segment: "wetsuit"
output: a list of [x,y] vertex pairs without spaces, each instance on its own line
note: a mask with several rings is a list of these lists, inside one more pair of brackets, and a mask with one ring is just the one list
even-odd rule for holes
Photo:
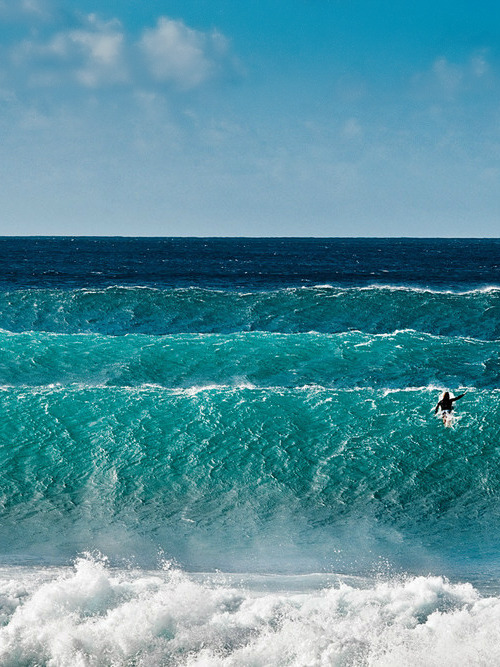
[[434,412],[437,413],[440,408],[442,412],[452,413],[451,412],[453,409],[453,402],[459,399],[464,396],[466,392],[452,398],[448,395],[439,401],[436,407]]

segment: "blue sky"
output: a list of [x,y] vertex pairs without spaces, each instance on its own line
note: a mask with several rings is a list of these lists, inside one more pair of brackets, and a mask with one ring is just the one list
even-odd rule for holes
[[187,0],[177,1],[99,0],[0,0],[0,234],[40,235],[277,236],[500,236],[500,5],[495,2],[387,2],[383,0]]

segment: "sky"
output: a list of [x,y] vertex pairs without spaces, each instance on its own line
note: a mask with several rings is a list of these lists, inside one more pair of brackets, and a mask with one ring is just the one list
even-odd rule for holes
[[0,0],[0,235],[241,236],[319,236],[499,237],[500,229],[500,2],[373,0],[73,0]]

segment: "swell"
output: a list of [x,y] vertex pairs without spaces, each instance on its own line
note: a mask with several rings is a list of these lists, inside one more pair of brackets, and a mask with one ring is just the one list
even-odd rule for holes
[[499,392],[470,391],[460,408],[460,416],[454,429],[445,429],[431,413],[436,393],[426,389],[407,391],[300,389],[209,389],[199,390],[104,388],[6,389],[0,393],[2,449],[0,463],[1,512],[0,539],[3,553],[39,554],[51,548],[60,556],[95,547],[111,554],[132,555],[138,544],[149,544],[198,567],[224,562],[219,555],[236,550],[257,560],[270,543],[281,555],[301,548],[329,558],[357,543],[362,525],[373,554],[381,554],[376,539],[392,540],[392,549],[411,541],[447,551],[477,552],[479,547],[496,554],[500,523]]
[[261,387],[298,387],[311,384],[334,388],[367,387],[395,388],[432,385],[449,387],[472,386],[483,389],[496,388],[500,371],[499,342],[429,335],[413,331],[400,331],[389,334],[368,334],[357,331],[336,334],[284,334],[264,332],[225,334],[181,334],[166,336],[135,334],[113,337],[96,334],[0,333],[0,385],[17,386],[68,384],[119,386],[141,386],[146,384],[184,388],[192,386],[249,384]]
[[42,331],[64,333],[84,332],[117,335],[140,333],[155,335],[196,332],[201,333],[252,331],[295,333],[307,332],[336,333],[355,329],[368,333],[389,333],[396,330],[411,329],[438,335],[470,337],[486,340],[500,339],[500,289],[491,289],[460,293],[427,291],[419,289],[386,287],[340,288],[326,287],[294,288],[246,293],[195,288],[162,289],[130,287],[110,287],[106,289],[77,289],[71,290],[49,289],[0,291],[0,328],[10,331]]

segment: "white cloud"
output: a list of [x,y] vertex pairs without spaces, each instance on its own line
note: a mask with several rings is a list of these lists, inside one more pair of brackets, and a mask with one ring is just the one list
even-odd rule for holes
[[94,87],[104,84],[126,81],[127,75],[124,54],[124,36],[120,24],[116,21],[102,23],[93,15],[89,15],[81,28],[58,32],[43,43],[27,39],[12,50],[13,60],[18,66],[24,66],[29,75],[29,80],[40,85],[54,84],[67,81],[69,79],[88,87]]
[[484,51],[472,56],[471,63],[471,67],[473,75],[478,78],[482,78],[490,72],[490,66],[486,58],[486,55]]
[[128,77],[125,66],[124,53],[124,36],[116,22],[100,27],[92,16],[92,23],[96,25],[96,30],[77,30],[69,32],[65,37],[67,50],[76,49],[82,56],[82,65],[75,72],[78,81],[87,86],[94,87],[100,84],[112,82],[124,82]]
[[363,130],[359,122],[356,118],[349,118],[344,124],[342,128],[342,136],[347,139],[352,140],[361,138],[363,134]]
[[445,57],[440,57],[434,63],[432,69],[433,73],[443,90],[448,94],[453,94],[458,91],[464,77],[464,72],[462,68],[449,62]]
[[138,46],[144,55],[149,69],[153,77],[158,81],[174,83],[183,88],[193,88],[204,82],[216,73],[219,59],[227,54],[227,40],[217,31],[206,33],[189,28],[183,22],[161,17],[155,28],[145,30]]
[[51,14],[51,9],[46,0],[0,0],[0,16],[6,20],[19,21],[26,19],[45,20],[49,18]]
[[29,14],[33,14],[39,16],[46,16],[46,9],[42,3],[38,0],[24,0],[20,3],[20,7],[22,11]]
[[[63,28],[58,20],[44,25],[43,30],[32,31],[29,37],[4,49],[4,62],[11,64],[10,79],[15,90],[26,84],[32,87],[45,87],[66,85],[70,83],[93,89],[114,84],[128,85],[135,90],[153,90],[170,83],[180,89],[190,90],[210,80],[234,64],[230,57],[228,41],[220,32],[214,31],[203,32],[189,27],[181,21],[160,17],[155,27],[143,30],[138,41],[133,42],[118,20],[101,21],[96,14],[83,15],[73,12],[66,19],[66,25],[71,22],[71,27]],[[40,13],[42,0],[24,0],[19,5],[19,12]]]
[[485,49],[470,54],[468,58],[460,63],[453,62],[444,56],[437,57],[427,72],[422,72],[415,76],[413,82],[417,91],[426,95],[430,94],[452,99],[466,92],[477,90],[491,83],[492,72]]

